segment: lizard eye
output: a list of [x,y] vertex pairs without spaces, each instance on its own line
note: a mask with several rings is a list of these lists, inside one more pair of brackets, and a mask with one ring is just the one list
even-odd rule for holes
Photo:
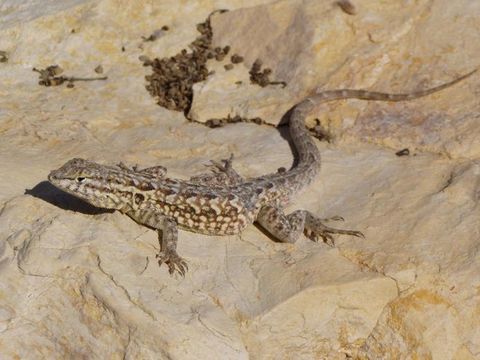
[[86,177],[77,177],[76,179],[77,183],[81,183],[84,182],[85,178]]

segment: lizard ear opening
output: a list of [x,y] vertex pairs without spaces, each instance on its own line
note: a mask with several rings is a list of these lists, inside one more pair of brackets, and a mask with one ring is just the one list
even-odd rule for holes
[[77,177],[76,180],[77,183],[83,183],[85,181],[85,177]]

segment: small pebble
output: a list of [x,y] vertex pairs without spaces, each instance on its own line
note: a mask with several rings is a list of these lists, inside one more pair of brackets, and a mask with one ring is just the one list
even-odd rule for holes
[[96,73],[101,74],[103,73],[103,67],[102,65],[98,65],[94,70]]

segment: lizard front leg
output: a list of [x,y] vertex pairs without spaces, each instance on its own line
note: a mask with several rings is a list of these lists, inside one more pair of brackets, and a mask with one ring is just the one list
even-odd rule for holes
[[178,231],[176,222],[172,219],[167,217],[163,217],[163,221],[161,233],[159,230],[159,240],[161,248],[161,252],[157,256],[159,267],[163,262],[167,265],[169,269],[169,273],[172,274],[177,270],[183,277],[185,274],[188,270],[188,266],[185,260],[184,260],[178,255],[176,251],[178,236]]
[[177,224],[174,219],[155,212],[150,210],[140,210],[127,212],[128,215],[138,222],[153,228],[157,230],[160,247],[161,250],[157,256],[159,267],[164,263],[168,266],[170,275],[177,271],[178,271],[183,277],[188,270],[188,266],[185,260],[184,260],[178,255],[176,250],[178,237],[178,233]]
[[281,209],[273,206],[265,206],[261,208],[256,220],[259,224],[280,241],[292,243],[296,242],[303,232],[312,240],[316,241],[320,236],[327,244],[333,244],[333,239],[332,234],[345,234],[359,237],[363,237],[362,233],[358,231],[337,229],[324,225],[321,219],[316,217],[308,211],[304,210],[298,210],[286,216]]

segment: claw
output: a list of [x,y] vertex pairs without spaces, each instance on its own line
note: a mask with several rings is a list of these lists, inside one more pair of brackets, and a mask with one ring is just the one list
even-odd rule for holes
[[365,237],[363,233],[359,231],[351,230],[347,230],[333,229],[332,233],[336,233],[340,234],[349,235],[362,238],[365,239]]
[[365,235],[362,232],[358,231],[352,231],[350,234],[350,235],[364,239],[365,239]]
[[326,232],[324,233],[319,234],[319,235],[322,239],[325,244],[331,247],[334,247],[335,245],[334,239],[333,236]]
[[336,215],[334,216],[333,216],[329,218],[323,219],[323,221],[344,221],[344,218],[340,216]]
[[[304,233],[307,237],[313,241],[318,242],[319,238],[322,238],[323,242],[332,247],[335,245],[334,240],[332,234],[338,234],[349,235],[361,238],[366,238],[362,232],[353,230],[345,230],[333,228],[327,226],[322,224],[321,222],[317,222],[314,227],[306,228],[304,229]],[[334,216],[336,217],[330,218],[336,220],[340,219],[342,220],[344,219],[338,216]]]
[[228,159],[223,159],[219,161],[215,160],[210,160],[210,164],[206,165],[212,167],[213,167],[212,171],[217,174],[217,171],[224,172],[228,172],[229,169],[232,168],[233,156],[234,158],[233,152]]
[[180,257],[175,253],[161,253],[156,255],[160,267],[164,262],[168,267],[169,275],[173,275],[176,270],[183,278],[188,270],[187,262]]

